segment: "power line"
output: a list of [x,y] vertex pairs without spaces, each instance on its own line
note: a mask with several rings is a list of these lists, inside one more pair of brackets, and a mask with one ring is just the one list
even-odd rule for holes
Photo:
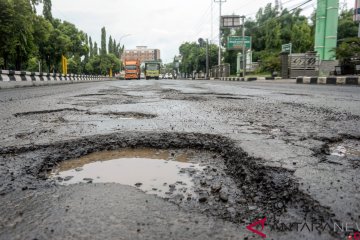
[[[266,20],[265,22],[258,26],[253,27],[255,28],[259,28],[265,26],[266,23],[271,20],[278,19],[285,16],[286,15],[279,15],[281,16],[274,17]],[[314,1],[312,0],[306,0],[306,1],[302,3],[296,7],[292,8],[293,9],[288,10],[289,13],[303,6],[308,3]]]
[[209,12],[210,9],[212,9],[212,5],[210,4],[208,8],[206,10],[202,15],[199,20],[198,23],[194,29],[196,29],[195,32],[196,32],[196,36],[195,37],[204,29],[202,29],[203,25],[203,18],[207,18],[205,19],[206,21],[209,19],[207,19]]

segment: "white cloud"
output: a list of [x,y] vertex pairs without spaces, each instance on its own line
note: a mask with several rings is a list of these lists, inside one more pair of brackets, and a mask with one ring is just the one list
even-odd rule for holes
[[[95,41],[100,42],[101,28],[106,27],[108,36],[111,35],[116,39],[120,39],[124,34],[132,34],[122,39],[122,43],[128,49],[133,48],[138,45],[145,45],[151,48],[157,48],[161,50],[161,57],[166,62],[171,61],[174,55],[178,54],[178,48],[181,43],[187,41],[196,41],[200,37],[211,39],[211,35],[216,43],[218,32],[218,18],[219,12],[217,3],[212,3],[212,0],[105,0],[101,1],[97,0],[52,0],[53,6],[53,15],[58,18],[72,22],[80,29],[89,34]],[[265,6],[269,2],[274,2],[274,0],[228,0],[223,5],[223,14],[231,14],[248,15],[248,17],[253,17],[258,9]],[[284,6],[290,8],[304,2],[304,0],[283,0]],[[213,5],[213,34],[211,34],[212,25],[211,22],[211,5]],[[310,12],[314,9],[310,3],[305,6],[311,6],[305,11]],[[353,0],[347,0],[349,8],[353,5]],[[313,5],[315,5],[316,0],[313,0]]]

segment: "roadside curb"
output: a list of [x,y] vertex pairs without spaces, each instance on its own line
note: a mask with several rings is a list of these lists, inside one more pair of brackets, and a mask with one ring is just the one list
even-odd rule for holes
[[223,77],[219,78],[219,80],[224,81],[248,81],[265,80],[280,80],[283,78],[279,77],[249,77],[244,79],[243,77]]
[[109,79],[107,77],[95,75],[82,75],[70,74],[66,75],[58,74],[54,74],[35,72],[16,71],[8,70],[0,70],[0,88],[12,88],[26,86],[35,86],[57,84],[62,84],[80,82],[100,81]]
[[333,76],[334,77],[297,77],[296,79],[296,83],[299,84],[322,84],[341,85],[360,85],[360,77],[356,76],[337,77]]

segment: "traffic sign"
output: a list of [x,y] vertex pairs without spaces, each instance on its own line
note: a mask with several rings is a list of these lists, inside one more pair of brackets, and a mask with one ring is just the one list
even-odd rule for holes
[[251,49],[251,37],[249,36],[245,36],[243,41],[243,37],[239,36],[229,36],[228,38],[227,45],[227,49],[229,50],[233,50],[242,49],[243,45],[244,42],[247,49]]
[[282,47],[282,52],[288,52],[290,55],[292,52],[292,43],[287,43],[289,44],[283,44]]

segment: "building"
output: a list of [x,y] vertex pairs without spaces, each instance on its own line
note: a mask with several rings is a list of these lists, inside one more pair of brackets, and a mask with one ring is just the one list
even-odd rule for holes
[[139,59],[141,63],[145,61],[158,60],[160,60],[160,50],[158,49],[148,49],[147,46],[137,46],[136,49],[127,50],[126,49],[122,55],[121,60],[124,61],[125,59],[128,60],[134,60]]

